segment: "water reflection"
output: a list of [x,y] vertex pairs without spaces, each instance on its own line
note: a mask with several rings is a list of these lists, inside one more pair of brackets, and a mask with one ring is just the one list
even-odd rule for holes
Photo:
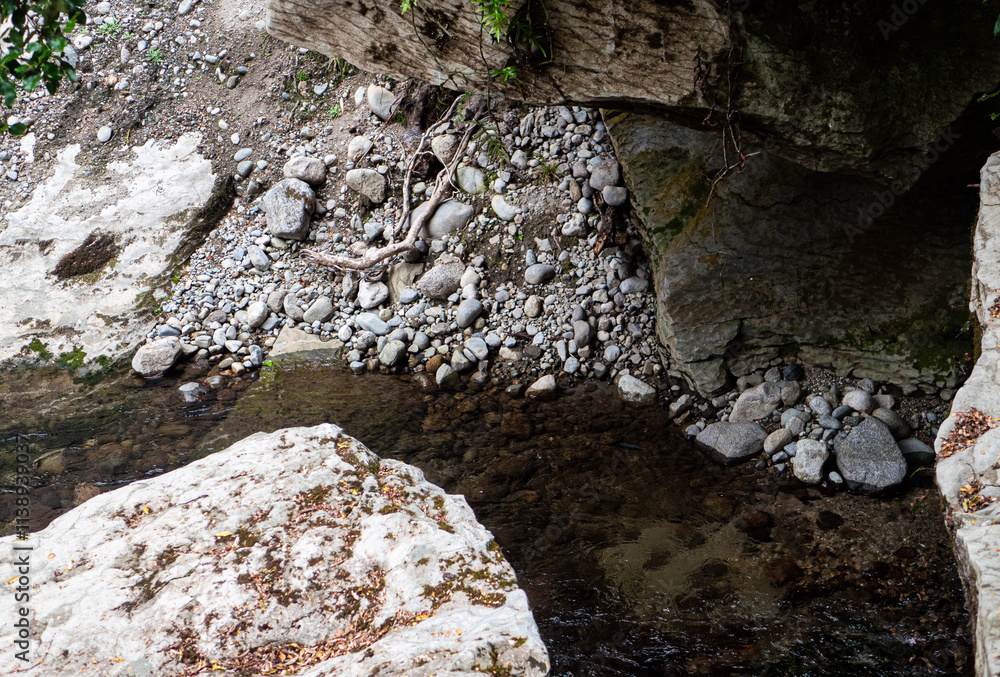
[[[87,408],[37,432],[36,453],[64,447],[62,472],[40,469],[38,496],[48,496],[47,520],[71,507],[87,493],[179,465],[257,431],[334,421],[378,453],[413,463],[450,492],[464,494],[481,521],[492,530],[527,591],[553,659],[553,675],[971,675],[970,646],[961,590],[929,473],[921,473],[903,494],[889,501],[829,493],[747,467],[721,468],[691,447],[658,409],[638,410],[625,406],[606,385],[578,386],[551,403],[508,396],[500,386],[456,393],[429,392],[405,377],[354,376],[335,365],[308,363],[271,371],[259,382],[212,390],[201,402],[185,403],[173,380],[154,387],[122,379],[117,386],[78,393]],[[10,519],[6,496],[0,520]]]

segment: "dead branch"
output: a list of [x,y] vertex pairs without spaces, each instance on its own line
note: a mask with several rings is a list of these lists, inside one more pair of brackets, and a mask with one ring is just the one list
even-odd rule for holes
[[[470,123],[465,131],[455,154],[450,163],[435,179],[435,188],[427,203],[427,207],[417,218],[413,219],[405,240],[398,242],[391,242],[384,247],[368,250],[361,258],[340,257],[304,249],[300,256],[308,262],[343,270],[366,270],[392,257],[407,251],[415,245],[419,232],[429,220],[452,187],[451,179],[464,153],[463,149],[467,146],[475,125]],[[409,204],[409,180],[415,160],[428,135],[442,123],[438,123],[430,128],[422,137],[420,145],[411,158],[404,183],[404,207],[402,216],[393,228],[391,238],[402,229],[403,224],[410,215]]]

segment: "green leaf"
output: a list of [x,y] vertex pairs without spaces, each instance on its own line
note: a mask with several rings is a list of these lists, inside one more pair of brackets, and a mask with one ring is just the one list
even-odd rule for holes
[[18,123],[10,126],[7,131],[10,135],[15,136],[20,136],[24,134],[27,130],[27,126],[22,123]]
[[0,80],[0,93],[3,97],[5,106],[10,107],[16,100],[16,88],[11,82],[4,80]]
[[27,92],[31,92],[36,88],[39,83],[41,79],[41,73],[37,73],[30,75],[26,76],[22,81],[22,85]]
[[994,26],[994,34],[995,38],[999,33],[1000,35],[1000,18],[999,16]]

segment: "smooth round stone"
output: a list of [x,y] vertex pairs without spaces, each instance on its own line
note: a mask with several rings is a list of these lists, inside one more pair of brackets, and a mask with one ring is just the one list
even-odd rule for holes
[[833,410],[832,415],[835,419],[841,420],[848,415],[853,411],[852,407],[845,405],[841,405]]
[[420,293],[415,289],[411,287],[405,287],[400,293],[399,302],[403,304],[407,304],[411,303],[417,299]]
[[623,187],[613,186],[605,186],[602,190],[602,196],[605,202],[609,205],[615,207],[621,206],[625,204],[627,200],[627,189]]
[[241,162],[247,159],[253,152],[253,148],[243,148],[234,153],[234,160],[237,162]]
[[525,281],[527,284],[536,285],[546,282],[554,278],[556,274],[556,270],[553,266],[546,264],[536,264],[525,269]]
[[643,293],[648,287],[648,280],[637,276],[633,276],[623,281],[620,287],[620,291],[625,294]]
[[102,126],[97,133],[97,138],[99,142],[104,143],[108,142],[112,136],[112,128],[109,126]]
[[379,353],[379,361],[387,367],[391,367],[395,366],[405,358],[406,352],[406,344],[398,340],[389,340]]
[[828,415],[832,413],[832,406],[824,398],[817,396],[808,401],[810,409],[819,416]]
[[255,245],[250,245],[247,250],[251,263],[254,267],[262,271],[266,271],[270,268],[271,260],[261,248]]
[[460,328],[466,328],[472,325],[479,316],[483,309],[483,305],[478,299],[467,299],[458,306],[456,313],[456,321]]
[[532,295],[525,301],[524,308],[525,314],[530,318],[536,318],[542,314],[544,307],[542,299],[536,295]]
[[489,348],[485,340],[477,337],[469,338],[465,343],[465,348],[473,354],[477,360],[483,360],[487,358],[489,354]]
[[848,406],[856,411],[867,413],[871,412],[874,408],[874,403],[870,394],[863,390],[853,390],[845,393],[842,399],[842,404]]
[[819,425],[825,429],[830,430],[838,430],[842,428],[841,422],[831,415],[823,415],[818,418]]
[[439,387],[448,389],[456,387],[460,381],[460,376],[448,363],[442,363],[437,369],[435,373],[435,379]]

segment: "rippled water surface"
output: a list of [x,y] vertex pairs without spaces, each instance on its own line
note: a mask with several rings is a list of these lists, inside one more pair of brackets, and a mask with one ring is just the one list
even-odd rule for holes
[[[26,433],[40,462],[35,481],[33,525],[38,528],[95,493],[175,467],[258,431],[333,421],[381,455],[411,462],[450,492],[464,494],[482,522],[493,531],[528,594],[557,675],[752,675],[756,676],[911,675],[972,675],[971,650],[962,593],[930,471],[918,473],[899,496],[885,500],[817,490],[748,466],[727,469],[710,462],[667,423],[664,410],[627,408],[607,385],[578,386],[551,403],[508,397],[500,386],[458,393],[426,392],[405,377],[351,375],[339,367],[314,362],[268,371],[259,382],[241,381],[187,404],[177,391],[178,378],[150,385],[125,377],[75,385],[63,372],[47,371],[0,373],[0,441]],[[10,534],[11,495],[0,496],[0,524]]]

